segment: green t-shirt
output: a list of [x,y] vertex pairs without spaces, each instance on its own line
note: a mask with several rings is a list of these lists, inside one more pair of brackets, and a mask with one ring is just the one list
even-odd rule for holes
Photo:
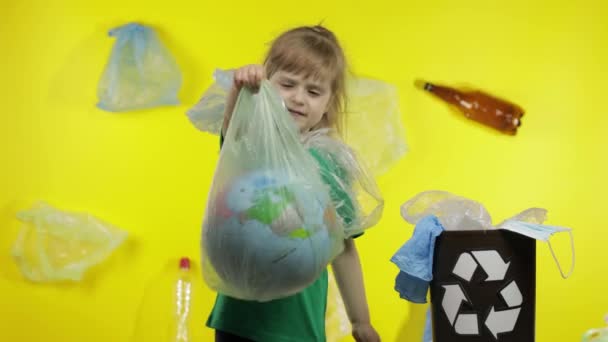
[[[326,269],[315,282],[300,292],[292,296],[267,302],[246,301],[219,294],[218,293],[214,307],[207,321],[208,327],[250,339],[259,342],[297,342],[326,341],[325,332],[325,317],[327,301],[328,274]],[[330,194],[333,201],[342,201],[343,205],[337,210],[346,225],[353,221],[354,214],[354,206],[347,193],[340,188],[332,175],[343,176],[347,173],[332,161],[325,158],[317,150],[308,150],[319,164],[323,181],[330,186]],[[220,137],[221,145],[224,137]]]

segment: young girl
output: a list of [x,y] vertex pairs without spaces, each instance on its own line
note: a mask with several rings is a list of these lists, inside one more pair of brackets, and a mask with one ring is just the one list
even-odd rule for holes
[[[258,88],[263,79],[267,79],[278,90],[302,135],[319,132],[326,134],[331,129],[337,134],[341,133],[345,99],[345,75],[346,65],[343,52],[334,34],[322,26],[295,28],[280,35],[273,43],[263,65],[250,65],[237,69],[234,75],[234,83],[227,100],[222,130],[221,141],[227,130],[238,93],[242,87]],[[327,302],[328,275],[326,270],[314,283],[296,295],[268,302],[245,301],[218,294],[215,305],[207,322],[208,326],[216,330],[215,341],[300,342],[325,341],[325,313]],[[344,243],[344,251],[331,263],[352,327],[352,333],[356,341],[380,341],[378,334],[371,325],[365,293],[359,256],[353,238],[348,238]],[[331,162],[313,154],[321,168],[332,167]],[[344,222],[349,223],[349,210],[337,210]],[[332,180],[324,179],[333,189]],[[336,194],[331,195],[341,197],[345,194]]]

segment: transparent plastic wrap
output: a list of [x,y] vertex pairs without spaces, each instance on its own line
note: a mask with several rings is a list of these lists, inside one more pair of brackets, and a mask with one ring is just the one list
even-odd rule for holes
[[218,292],[240,299],[266,301],[291,295],[300,291],[317,279],[334,257],[343,250],[344,227],[331,200],[330,191],[321,178],[317,161],[301,144],[298,131],[281,100],[268,81],[263,81],[257,95],[245,88],[239,94],[231,122],[224,141],[209,197],[203,225],[202,243],[203,275],[208,285]]
[[69,281],[79,281],[89,268],[102,262],[124,241],[127,233],[86,213],[75,213],[58,210],[45,203],[39,202],[31,209],[17,213],[17,218],[24,223],[13,247],[12,254],[23,275],[30,280],[36,282]]
[[[349,77],[346,84],[348,101],[345,132],[346,134],[345,143],[358,153],[360,159],[365,162],[372,175],[376,175],[384,173],[400,159],[407,151],[404,129],[402,124],[396,87],[381,81],[364,78]],[[232,84],[233,72],[216,69],[213,75],[215,81],[204,93],[198,103],[187,111],[187,115],[193,125],[200,130],[214,134],[219,134],[222,123],[226,98]]]
[[[474,230],[493,229],[492,220],[490,215],[484,206],[480,203],[448,192],[432,190],[420,193],[404,203],[401,207],[401,216],[408,222],[415,225],[419,220],[429,215],[433,215],[438,218],[445,230]],[[546,209],[538,208],[529,208],[496,226],[499,227],[505,222],[510,221],[520,221],[538,224],[542,224],[546,219]]]
[[376,182],[362,161],[358,159],[356,153],[348,146],[331,136],[329,129],[321,129],[304,134],[301,138],[303,145],[310,150],[312,154],[322,166],[320,170],[321,176],[325,183],[330,185],[332,201],[339,215],[343,220],[345,234],[346,238],[358,235],[366,229],[375,225],[380,219],[382,215],[384,204],[382,196]]
[[348,77],[346,84],[346,89],[348,100],[346,120],[345,141],[352,149],[356,151],[360,159],[364,161],[371,173],[377,175],[385,173],[400,159],[404,156],[408,149],[406,142],[404,127],[402,123],[397,89],[394,85],[381,81],[367,78],[355,77]]
[[178,93],[181,86],[182,77],[178,66],[168,50],[161,42],[153,29],[136,23],[130,23],[111,30],[109,35],[117,38],[98,86],[98,107],[106,111],[117,112],[142,109],[158,106],[179,104]]
[[[599,328],[591,329],[584,333],[584,334],[581,341],[584,342],[608,342],[608,326],[606,326],[602,328]],[[608,315],[606,315],[604,319],[605,323],[608,325]]]

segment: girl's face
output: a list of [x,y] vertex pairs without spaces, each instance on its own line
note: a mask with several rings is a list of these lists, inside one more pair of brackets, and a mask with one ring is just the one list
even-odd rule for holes
[[332,97],[330,80],[324,79],[317,80],[310,77],[306,78],[301,74],[296,74],[289,72],[279,70],[273,74],[269,80],[278,91],[301,132],[309,131],[312,127],[319,123],[327,111],[330,99]]

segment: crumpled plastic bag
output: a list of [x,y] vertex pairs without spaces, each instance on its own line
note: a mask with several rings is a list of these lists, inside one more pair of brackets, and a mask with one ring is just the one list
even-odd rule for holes
[[18,212],[16,216],[23,224],[12,250],[12,254],[23,275],[28,279],[35,282],[76,281],[81,280],[88,269],[104,261],[127,237],[127,233],[86,213],[77,213],[58,210],[43,202],[39,202],[30,209]]
[[109,30],[109,35],[117,38],[98,86],[98,108],[113,112],[119,112],[149,108],[159,106],[180,104],[177,95],[181,86],[182,78],[179,68],[169,51],[161,42],[153,29],[136,23],[132,23]]
[[[493,229],[502,225],[502,223],[493,227],[491,217],[485,207],[480,203],[448,192],[432,190],[420,193],[401,205],[401,216],[408,222],[415,225],[420,219],[432,214],[438,218],[445,230],[474,230]],[[504,221],[510,220],[541,224],[546,220],[547,210],[542,208],[529,208],[514,216]]]
[[[346,117],[345,134],[345,143],[357,152],[358,157],[367,167],[373,175],[379,175],[387,171],[405,154],[408,148],[405,139],[405,135],[399,109],[399,101],[396,87],[384,82],[367,78],[349,77],[346,83],[346,89],[348,101]],[[204,93],[198,103],[187,111],[187,115],[193,125],[200,130],[214,134],[219,134],[223,120],[226,97],[232,85],[233,71],[227,71],[216,69],[213,75],[215,81]]]

